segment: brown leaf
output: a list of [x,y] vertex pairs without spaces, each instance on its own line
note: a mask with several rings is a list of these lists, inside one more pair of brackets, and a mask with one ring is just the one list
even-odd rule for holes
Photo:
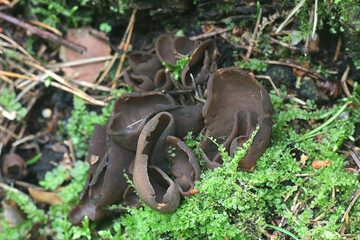
[[36,202],[44,203],[52,205],[61,204],[63,203],[63,201],[58,195],[53,192],[49,192],[45,191],[41,188],[29,188],[29,193]]
[[[16,226],[22,223],[25,218],[25,214],[24,213],[19,207],[16,203],[16,202],[10,199],[7,199],[3,201],[2,202],[4,217],[8,223],[10,227]],[[1,222],[1,218],[0,220]]]
[[[89,27],[84,27],[77,29],[71,29],[67,31],[66,39],[75,43],[85,46],[87,50],[85,54],[81,54],[74,51],[68,48],[62,46],[60,49],[60,58],[65,62],[78,60],[110,55],[110,46],[92,35],[95,34],[102,38],[107,39],[105,33],[99,32]],[[89,82],[94,82],[102,69],[104,68],[104,62],[96,62],[94,63],[84,64],[76,66],[62,68],[66,76],[76,76],[76,80],[77,79]]]

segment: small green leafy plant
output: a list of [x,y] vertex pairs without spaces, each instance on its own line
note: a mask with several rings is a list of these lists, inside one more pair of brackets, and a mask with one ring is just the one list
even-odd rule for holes
[[[17,101],[15,101],[16,97],[16,95],[14,91],[9,91],[9,89],[7,88],[2,88],[0,91],[0,110],[4,111],[5,110],[8,114],[10,119],[11,118],[17,118],[15,119],[19,120],[22,118],[27,114],[27,110]],[[4,112],[1,114],[3,115],[5,113]]]
[[[13,239],[21,239],[35,227],[40,227],[40,233],[48,232],[52,232],[56,235],[56,239],[72,239],[74,232],[70,221],[68,220],[67,215],[73,204],[78,202],[78,196],[85,183],[89,166],[86,162],[81,161],[77,161],[71,170],[66,169],[61,165],[51,171],[46,173],[45,181],[39,182],[45,189],[57,192],[57,195],[63,200],[63,204],[52,205],[47,211],[40,209],[33,203],[28,195],[8,187],[10,189],[6,191],[6,197],[15,201],[27,217],[22,223],[16,226],[9,226],[5,220],[1,222],[2,231],[0,234],[0,239],[4,239],[8,240]],[[71,181],[67,186],[62,186],[63,181],[71,179]],[[58,191],[54,190],[60,187],[62,188]]]
[[246,61],[248,62],[240,61],[236,62],[235,65],[242,69],[246,70],[247,69],[252,71],[256,71],[257,72],[262,73],[266,72],[268,65],[260,60],[256,58],[251,58]]
[[172,66],[163,62],[162,63],[164,67],[170,70],[170,71],[173,75],[176,80],[179,80],[180,76],[181,73],[189,59],[189,57],[185,56],[187,57],[185,57],[181,59],[177,60],[174,66]]

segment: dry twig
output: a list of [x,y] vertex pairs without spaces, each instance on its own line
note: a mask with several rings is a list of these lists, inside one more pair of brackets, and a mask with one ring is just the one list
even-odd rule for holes
[[254,49],[256,39],[257,37],[258,28],[259,26],[262,13],[262,8],[260,8],[260,9],[256,23],[253,34],[252,41],[251,40],[250,45],[248,49],[247,53],[245,57],[246,60],[249,59],[250,56],[252,52],[253,47]]
[[333,61],[337,61],[341,48],[342,42],[342,38],[340,37],[338,37],[337,45],[336,47],[336,51],[334,56]]
[[265,60],[262,62],[269,64],[276,65],[280,65],[292,67],[303,71],[306,72],[311,76],[315,78],[319,78],[324,80],[328,80],[325,77],[315,71],[316,70],[305,68],[307,67],[300,66],[296,64],[284,62],[272,60]]
[[216,29],[215,27],[215,31],[213,31],[205,33],[195,36],[188,38],[192,41],[199,40],[207,38],[221,34],[227,32],[231,31],[233,29]]
[[65,39],[61,38],[54,34],[44,30],[31,25],[25,22],[6,14],[2,12],[0,12],[0,18],[5,20],[18,26],[27,30],[31,33],[36,35],[40,37],[54,42],[65,46],[77,52],[82,53],[86,52],[86,48],[84,46],[76,44]]
[[270,83],[275,91],[277,95],[277,96],[281,98],[282,97],[276,86],[270,76],[264,75],[255,75],[256,78],[267,79]]
[[348,214],[350,213],[350,211],[357,200],[360,196],[360,188],[358,188],[354,191],[357,192],[355,196],[352,200],[350,204],[344,214],[341,220],[341,222],[343,222]]
[[351,95],[350,91],[349,90],[346,82],[347,80],[348,75],[350,71],[350,66],[348,65],[342,76],[341,80],[341,84],[343,88],[344,92],[347,97],[350,97]]
[[[115,60],[119,57],[119,53],[117,52],[115,52],[110,62],[105,69],[102,74],[98,79],[96,83],[96,85],[98,85],[104,80],[106,76],[109,72],[111,68],[115,62]],[[123,37],[122,41],[119,46],[119,49],[123,48],[122,47],[125,42],[126,37],[128,34],[135,21],[135,14],[137,10],[138,9],[134,9],[125,33]],[[116,76],[113,81],[115,82],[117,80]]]
[[[135,22],[135,15],[137,11],[137,9],[134,9],[129,23],[130,27],[128,32],[125,44],[124,45],[122,41],[123,46],[119,47],[126,52],[128,51],[129,46],[132,35],[133,30]],[[123,53],[121,57],[120,62],[119,64],[115,75],[115,79],[118,79],[122,70],[123,64],[125,60],[126,54],[127,53]]]

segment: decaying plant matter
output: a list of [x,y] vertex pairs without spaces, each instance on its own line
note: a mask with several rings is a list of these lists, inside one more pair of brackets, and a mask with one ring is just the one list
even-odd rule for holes
[[[217,46],[214,40],[207,40],[201,43],[191,41],[186,38],[163,34],[156,41],[156,55],[140,51],[129,54],[130,70],[124,74],[125,81],[137,92],[123,95],[115,102],[112,114],[105,126],[96,125],[89,147],[88,161],[91,166],[86,186],[80,196],[80,203],[70,211],[69,218],[75,224],[79,224],[81,219],[86,215],[92,220],[96,221],[113,212],[102,208],[122,200],[124,206],[140,206],[139,198],[148,206],[161,213],[170,213],[177,209],[180,203],[181,197],[190,197],[196,181],[200,181],[201,167],[193,152],[183,141],[188,132],[193,132],[197,137],[204,128],[207,136],[211,137],[224,146],[231,155],[248,140],[257,126],[261,127],[246,155],[239,163],[239,168],[248,170],[255,166],[257,160],[265,150],[270,138],[272,118],[272,107],[270,98],[264,87],[246,72],[235,68],[216,69]],[[168,90],[175,85],[180,88],[196,91],[207,88],[207,98],[204,104],[180,99],[181,104],[176,100],[165,93],[152,91],[156,87],[162,90]],[[201,145],[206,167],[210,169],[221,166],[222,161],[215,144],[205,137]],[[162,68],[160,62],[173,66],[176,62],[185,56],[190,57],[181,74],[181,82],[176,82],[169,70]],[[133,181],[135,189],[128,184],[128,179]]]

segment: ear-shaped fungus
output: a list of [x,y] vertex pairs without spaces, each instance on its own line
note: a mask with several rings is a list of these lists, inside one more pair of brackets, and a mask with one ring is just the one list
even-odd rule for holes
[[94,131],[90,140],[88,148],[88,153],[87,160],[90,165],[89,173],[84,187],[82,191],[79,196],[80,203],[72,207],[68,214],[69,220],[75,225],[79,225],[84,217],[88,216],[90,220],[95,221],[100,220],[105,217],[113,214],[111,211],[105,210],[91,203],[89,197],[89,184],[93,177],[101,161],[107,153],[108,149],[107,144],[106,129],[102,126],[94,123]]
[[[250,137],[253,130],[254,130],[258,124],[260,128],[251,146],[247,151],[247,155],[239,162],[239,167],[243,169],[251,169],[265,150],[271,136],[272,107],[269,95],[263,86],[246,72],[235,68],[225,68],[220,70],[215,74],[210,77],[208,84],[208,94],[206,102],[203,108],[203,115],[205,119],[205,126],[207,135],[215,138],[218,143],[223,145],[231,155]],[[203,154],[207,167],[212,169],[221,165],[222,161],[221,157],[217,150],[217,146],[206,138],[202,143]]]
[[200,180],[201,168],[194,154],[188,146],[178,138],[173,136],[168,136],[166,140],[167,144],[167,156],[171,164],[171,173],[175,178],[175,182],[182,197],[186,197],[184,196],[190,197],[191,195],[190,190],[194,188],[195,182]]
[[193,81],[190,74],[192,75],[196,84],[201,84],[205,82],[209,78],[210,70],[215,59],[217,53],[217,49],[216,44],[214,40],[206,40],[197,47],[190,55],[189,61],[186,64],[182,72],[181,77],[182,84],[187,88],[192,89],[194,88]]
[[124,71],[124,81],[136,92],[144,92],[149,91],[154,89],[154,83],[152,78],[151,80],[148,76],[144,75],[137,75],[128,71]]
[[177,59],[180,59],[186,56],[192,52],[196,47],[199,44],[195,41],[192,41],[189,39],[183,36],[178,36],[180,37],[176,37],[173,42],[173,47],[174,53]]
[[157,38],[155,46],[156,51],[156,55],[160,61],[160,62],[164,62],[172,66],[175,65],[176,61],[172,46],[173,42],[174,39],[172,35],[168,34],[162,34]]
[[134,168],[134,185],[139,196],[148,206],[157,211],[163,213],[169,213],[175,210],[178,206],[180,202],[180,195],[176,185],[173,181],[167,174],[169,172],[168,161],[166,158],[166,151],[165,147],[166,143],[166,137],[170,135],[174,134],[174,120],[171,114],[164,112],[160,112],[147,122],[140,134],[138,144],[138,148],[136,154]]
[[173,81],[172,83],[170,72],[165,69],[160,69],[156,74],[154,80],[155,87],[161,90],[170,90],[173,86]]
[[160,104],[155,107],[155,113],[165,111],[173,115],[175,122],[176,127],[175,130],[175,135],[181,139],[185,137],[190,131],[196,136],[200,133],[204,126],[204,120],[202,114],[202,109],[203,105],[201,104],[183,106],[185,105],[160,105]]
[[160,61],[170,65],[173,66],[175,65],[176,61],[188,55],[195,49],[198,44],[196,41],[191,41],[191,40],[187,38],[182,36],[174,38],[175,37],[169,34],[163,34],[158,37],[155,47],[156,51],[156,55]]
[[123,197],[125,191],[128,187],[127,181],[124,175],[125,174],[129,175],[128,169],[135,156],[135,152],[130,151],[126,149],[121,146],[114,140],[110,138],[109,150],[107,154],[102,160],[99,165],[94,175],[89,184],[89,197],[92,204],[99,206],[106,206],[114,203],[120,201]]
[[27,165],[25,161],[17,154],[14,153],[5,154],[2,160],[2,171],[5,177],[13,179],[20,179],[24,178],[27,174]]
[[162,104],[175,105],[175,101],[168,95],[157,92],[148,92],[146,93],[134,93],[126,94],[118,98],[114,105],[112,115],[109,120],[107,129],[107,133],[113,138],[122,146],[129,150],[136,151],[138,139],[140,132],[148,119],[153,112],[156,104]]
[[152,80],[154,77],[156,73],[162,66],[161,62],[157,59],[156,55],[146,52],[140,51],[137,51],[133,52],[128,55],[128,59],[130,66],[132,70],[135,75],[142,75],[146,76]]

